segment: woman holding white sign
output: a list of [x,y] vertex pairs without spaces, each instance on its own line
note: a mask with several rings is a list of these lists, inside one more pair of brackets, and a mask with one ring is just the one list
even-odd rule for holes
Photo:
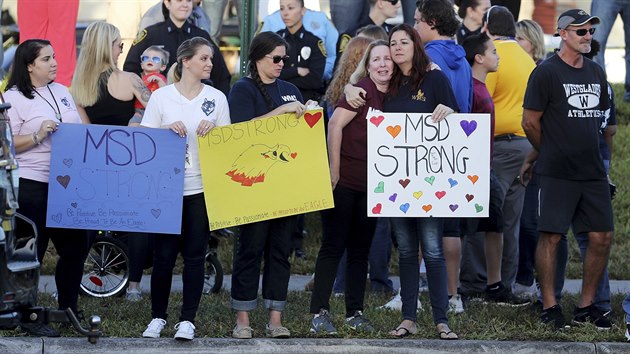
[[160,88],[153,93],[146,108],[141,125],[146,127],[169,129],[183,138],[187,139],[187,152],[180,158],[185,159],[184,191],[181,235],[155,235],[154,263],[151,280],[152,320],[143,333],[144,338],[158,338],[166,323],[168,302],[170,293],[173,270],[180,248],[184,262],[184,267],[182,275],[183,287],[183,302],[178,323],[175,326],[176,332],[175,339],[190,340],[194,338],[195,328],[194,322],[203,290],[204,276],[205,252],[210,228],[205,204],[199,157],[197,136],[204,136],[213,128],[230,124],[230,114],[226,97],[222,92],[210,86],[202,84],[201,80],[209,78],[213,67],[212,60],[214,53],[210,43],[205,38],[195,37],[182,42],[177,51],[177,65],[175,69],[176,83]]
[[[76,314],[80,282],[83,274],[83,265],[89,248],[87,235],[84,230],[72,229],[46,228],[46,222],[51,145],[51,138],[60,123],[82,123],[74,101],[66,87],[54,82],[57,74],[57,64],[54,51],[49,40],[31,39],[20,44],[17,48],[4,99],[12,105],[8,112],[19,165],[19,181],[18,212],[32,220],[37,228],[37,260],[42,261],[47,249],[49,238],[53,243],[59,256],[55,272],[55,281],[58,293],[58,301],[59,309],[71,308]],[[60,336],[57,332],[46,326],[33,327],[27,324],[22,328],[35,335],[48,336]]]
[[[233,262],[231,297],[231,306],[237,313],[236,325],[232,333],[233,338],[246,339],[252,338],[253,330],[250,325],[249,312],[256,309],[262,259],[265,263],[262,285],[262,294],[265,308],[269,310],[269,319],[265,330],[267,337],[278,338],[290,338],[290,331],[281,322],[282,313],[285,308],[290,271],[291,235],[296,226],[296,216],[280,218],[250,223],[241,226]],[[271,32],[262,32],[252,40],[248,55],[248,67],[249,75],[238,80],[232,88],[229,95],[230,109],[236,123],[289,113],[294,113],[300,118],[309,105],[317,105],[312,101],[302,104],[302,96],[296,86],[288,82],[278,79],[287,60],[287,44],[278,34]]]
[[[448,326],[447,312],[449,305],[446,266],[442,245],[442,235],[443,219],[432,217],[428,218],[391,218],[393,232],[398,242],[399,255],[403,322],[390,334],[398,338],[417,333],[416,320],[419,274],[418,245],[421,245],[422,255],[426,265],[430,300],[434,319],[440,339],[458,339],[457,335]],[[383,104],[383,112],[427,113],[432,112],[433,122],[438,122],[453,112],[459,108],[447,77],[439,70],[431,70],[431,61],[425,52],[419,36],[411,25],[401,24],[390,31],[390,48],[392,57],[396,65],[388,94]]]
[[323,238],[316,263],[314,285],[311,300],[310,311],[313,315],[310,332],[321,334],[335,334],[337,331],[330,316],[330,306],[329,301],[338,265],[343,253],[347,250],[346,287],[345,285],[346,326],[358,332],[372,332],[373,328],[369,321],[363,316],[363,304],[368,266],[368,257],[377,219],[366,217],[367,203],[367,116],[372,109],[382,110],[382,103],[389,86],[394,67],[387,42],[378,40],[369,44],[350,81],[366,91],[367,104],[358,109],[352,108],[346,101],[344,96],[338,101],[328,126],[328,147],[331,178],[335,208],[322,211]]

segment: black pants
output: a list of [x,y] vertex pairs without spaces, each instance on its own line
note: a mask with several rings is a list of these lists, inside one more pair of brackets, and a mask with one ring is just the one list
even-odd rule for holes
[[140,282],[144,271],[145,267],[150,266],[152,260],[149,259],[153,249],[153,234],[141,233],[127,233],[127,241],[129,261],[129,281],[134,282]]
[[283,311],[286,304],[288,285],[290,274],[290,263],[288,259],[291,251],[291,238],[296,225],[296,216],[282,218],[257,222],[240,226],[241,231],[235,246],[231,294],[231,302],[233,310],[242,311],[253,311],[257,306],[257,299],[261,269],[261,261],[264,260],[264,265],[262,285],[262,295],[265,302],[265,308],[279,311]]
[[194,322],[203,290],[205,256],[209,234],[209,225],[203,193],[183,197],[182,226],[182,235],[160,234],[154,235],[154,263],[151,280],[152,317],[166,320],[168,303],[171,290],[172,277],[177,255],[181,251],[184,263],[184,267],[182,275],[183,287],[183,301],[179,321],[187,321]]
[[48,184],[43,182],[20,178],[18,199],[19,207],[17,211],[34,222],[38,231],[37,244],[38,259],[42,262],[50,240],[52,241],[59,256],[55,271],[55,279],[58,295],[58,303],[59,309],[71,308],[76,314],[80,282],[83,274],[83,268],[90,244],[85,230],[53,228],[46,228],[46,220],[48,193]]
[[363,191],[357,191],[337,185],[333,193],[335,208],[324,210],[322,214],[323,231],[321,247],[318,254],[315,270],[315,281],[311,299],[310,310],[313,314],[319,313],[320,309],[330,309],[329,301],[339,261],[345,249],[347,251],[347,260],[345,294],[346,317],[354,316],[355,311],[363,310],[364,295],[368,268],[368,257],[376,225],[377,218],[367,218],[367,194]]

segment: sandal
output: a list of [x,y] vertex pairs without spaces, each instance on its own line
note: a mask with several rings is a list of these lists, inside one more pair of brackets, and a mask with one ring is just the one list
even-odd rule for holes
[[[401,326],[393,330],[389,333],[390,335],[396,338],[404,338],[409,336],[410,335],[418,333],[416,332],[412,332],[408,329],[404,327]],[[398,333],[401,331],[403,331],[403,333]]]
[[447,324],[438,324],[437,326],[439,337],[442,340],[455,340],[459,339],[458,335],[449,328]]

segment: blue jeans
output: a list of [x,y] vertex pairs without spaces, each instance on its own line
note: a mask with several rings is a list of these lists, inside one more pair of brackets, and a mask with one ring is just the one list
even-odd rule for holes
[[630,323],[630,294],[628,294],[624,300],[622,304],[623,309],[626,314],[626,322],[629,323]]
[[516,283],[527,286],[533,285],[534,281],[534,266],[536,249],[539,235],[537,229],[537,210],[538,200],[539,178],[537,174],[533,174],[526,188],[522,212],[520,221],[519,240],[519,260],[518,269],[516,277]]
[[417,308],[419,273],[418,246],[420,242],[422,252],[422,256],[426,265],[430,300],[435,324],[443,323],[448,324],[447,312],[448,308],[447,273],[445,260],[442,247],[442,239],[443,219],[437,218],[391,218],[391,224],[392,230],[397,240],[399,252],[399,266],[401,287],[402,313],[404,320],[417,321]]
[[[595,296],[593,302],[594,306],[604,312],[612,311],[611,310],[609,277],[608,274],[608,270],[607,265],[603,273],[597,288]],[[584,262],[588,245],[589,244],[588,233],[579,233],[575,235],[577,241],[581,252],[582,262]]]
[[625,46],[626,74],[624,87],[626,93],[630,93],[630,0],[593,0],[591,6],[591,16],[597,16],[601,19],[601,23],[597,27],[597,29],[592,38],[596,40],[602,45],[600,51],[594,59],[601,66],[605,68],[604,54],[608,38],[616,18],[619,13],[623,22]]

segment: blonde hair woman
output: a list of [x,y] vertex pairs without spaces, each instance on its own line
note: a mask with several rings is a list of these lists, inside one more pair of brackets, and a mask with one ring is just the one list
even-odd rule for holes
[[126,125],[135,113],[134,104],[134,98],[138,99],[145,107],[151,94],[138,75],[122,71],[117,68],[117,60],[122,51],[123,47],[119,30],[114,26],[105,22],[94,22],[88,26],[82,40],[80,53],[70,89],[82,118],[88,118],[91,123],[111,125]]
[[536,22],[532,20],[522,20],[516,23],[516,39],[519,44],[533,59],[537,64],[544,59],[545,53],[544,33],[540,25]]

